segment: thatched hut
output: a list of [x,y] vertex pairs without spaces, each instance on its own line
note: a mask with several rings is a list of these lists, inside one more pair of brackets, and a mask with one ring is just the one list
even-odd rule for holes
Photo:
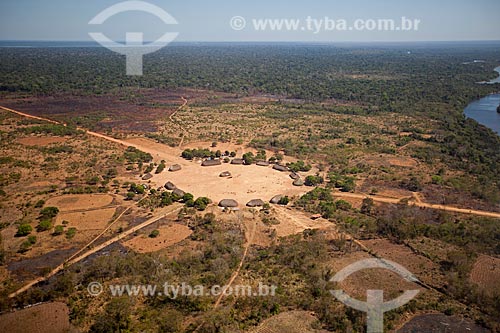
[[221,165],[221,160],[219,159],[215,159],[213,160],[207,160],[203,161],[201,165],[204,166],[214,166]]
[[220,207],[229,208],[234,208],[238,207],[238,202],[236,200],[232,199],[224,199],[220,201],[219,204]]
[[246,204],[246,206],[251,207],[260,207],[264,205],[264,201],[260,199],[254,199],[250,201]]
[[154,177],[153,176],[151,173],[148,173],[146,174],[142,177],[142,180],[148,180]]
[[244,164],[244,160],[240,158],[234,158],[231,162],[231,164],[238,165],[242,165]]
[[296,174],[298,173],[293,172],[291,173],[289,174],[291,175],[289,175],[291,179],[295,180],[300,179],[300,175]]
[[218,176],[223,177],[231,177],[231,173],[229,171],[225,171],[223,172]]
[[186,194],[185,193],[183,190],[176,188],[175,188],[172,193],[173,194],[178,195],[176,196],[182,197]]
[[180,171],[182,169],[181,165],[177,164],[175,164],[169,167],[169,171],[172,172]]
[[288,171],[288,168],[285,166],[277,164],[276,163],[273,167],[273,169],[279,171],[283,172]]
[[269,162],[265,161],[259,161],[255,164],[258,166],[266,166],[266,167],[270,165]]
[[294,186],[302,186],[304,185],[304,181],[303,180],[299,178],[300,179],[296,179],[293,183]]
[[175,189],[176,189],[176,187],[172,182],[168,181],[164,186],[166,189],[171,191]]
[[274,204],[278,204],[283,197],[283,195],[278,195],[274,196],[272,199],[271,197],[270,203]]

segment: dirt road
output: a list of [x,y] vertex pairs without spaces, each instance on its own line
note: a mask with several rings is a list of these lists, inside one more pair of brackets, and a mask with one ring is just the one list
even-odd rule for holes
[[[413,206],[453,212],[467,214],[489,217],[496,218],[500,218],[500,213],[494,212],[476,210],[461,208],[456,207],[447,205],[433,204],[422,202],[420,199],[415,202],[409,202],[408,204]],[[396,204],[400,203],[402,199],[405,199],[409,197],[393,198],[383,197],[365,194],[354,193],[338,192],[332,193],[334,197],[349,198],[360,199],[371,198],[374,202],[378,202]]]

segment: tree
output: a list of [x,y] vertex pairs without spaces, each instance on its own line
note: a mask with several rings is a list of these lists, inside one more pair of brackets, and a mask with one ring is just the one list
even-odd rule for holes
[[251,152],[250,152],[243,154],[243,156],[242,157],[246,165],[249,165],[254,163],[255,162],[255,158],[253,153]]
[[55,217],[56,217],[59,212],[59,209],[56,207],[46,207],[40,211],[41,218],[44,219],[51,219]]
[[325,181],[324,180],[321,176],[308,175],[305,180],[305,185],[308,186],[316,186],[321,184]]
[[361,213],[366,214],[371,214],[372,209],[374,204],[374,202],[372,198],[366,198],[362,200]]
[[16,235],[15,233],[15,237],[23,237],[28,235],[32,232],[32,228],[31,225],[25,223],[18,226],[18,229]]
[[133,198],[134,198],[136,194],[133,192],[128,192],[126,196],[126,200],[133,200]]
[[64,230],[64,226],[60,225],[57,225],[54,229],[53,235],[56,236],[63,234]]
[[40,221],[37,227],[37,231],[40,232],[46,231],[51,229],[52,228],[52,224],[51,220],[47,220],[45,219]]
[[279,205],[284,205],[284,206],[288,205],[288,204],[290,200],[288,196],[283,196],[278,202]]

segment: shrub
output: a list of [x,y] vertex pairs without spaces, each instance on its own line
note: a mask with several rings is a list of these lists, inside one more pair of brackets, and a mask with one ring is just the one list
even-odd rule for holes
[[51,219],[55,217],[56,217],[59,212],[59,209],[56,207],[46,207],[40,211],[40,215],[42,219]]
[[42,208],[45,203],[45,201],[43,200],[39,200],[39,202],[38,200],[34,206],[36,208]]
[[73,227],[74,228],[69,228],[66,232],[66,237],[67,239],[71,239],[76,235],[77,229]]
[[31,225],[27,224],[22,224],[18,226],[17,234],[16,232],[15,237],[23,237],[28,235],[32,232],[32,228]]
[[278,202],[279,205],[288,205],[288,204],[290,200],[288,196],[285,196],[281,198]]
[[205,210],[207,206],[210,202],[210,199],[206,197],[200,197],[196,199],[194,203],[194,207],[198,210],[201,211]]
[[57,225],[54,229],[53,235],[55,236],[62,235],[64,231],[64,226],[60,225]]
[[316,176],[310,175],[306,177],[305,181],[305,185],[308,186],[316,186],[321,184],[325,181],[324,180],[321,176]]
[[52,222],[49,220],[41,220],[37,227],[37,231],[40,232],[46,231],[51,229],[52,227]]
[[155,238],[159,236],[160,235],[160,231],[158,230],[153,230],[149,235],[150,238]]

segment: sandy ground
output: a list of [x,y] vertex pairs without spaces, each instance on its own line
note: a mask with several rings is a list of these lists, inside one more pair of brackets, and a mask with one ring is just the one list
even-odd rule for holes
[[442,274],[440,270],[440,266],[429,259],[414,253],[411,249],[406,246],[393,243],[386,239],[374,239],[370,240],[363,240],[362,244],[376,253],[380,256],[385,259],[391,260],[401,265],[421,279],[421,281],[434,286],[444,286],[445,282]]
[[63,220],[69,221],[68,227],[74,227],[80,230],[100,230],[105,228],[110,221],[114,214],[117,208],[108,208],[102,209],[92,210],[84,212],[64,212],[59,214],[56,219],[56,225],[61,225]]
[[56,302],[52,303],[47,303],[34,306],[11,313],[4,314],[0,316],[0,332],[11,333],[23,333],[27,332],[34,333],[65,333],[70,331],[69,312],[67,305],[61,302]]
[[157,229],[160,231],[160,235],[155,238],[151,238],[146,235],[142,235],[135,237],[130,240],[123,243],[126,246],[139,253],[147,253],[157,251],[171,246],[182,241],[191,235],[192,231],[186,226],[178,224],[174,224],[167,226],[163,226]]
[[498,289],[500,288],[499,284],[500,278],[500,259],[484,255],[483,255],[478,258],[473,267],[470,277],[471,281],[475,283],[485,290]]
[[[267,201],[277,194],[282,194],[290,196],[301,195],[307,192],[310,188],[293,186],[288,172],[280,172],[272,169],[272,167],[234,165],[224,163],[218,166],[202,167],[199,162],[189,161],[180,157],[181,149],[168,147],[146,139],[137,138],[126,141],[141,146],[141,149],[152,154],[155,159],[159,160],[163,159],[167,161],[167,165],[178,164],[182,165],[182,170],[175,172],[165,171],[158,175],[154,175],[151,181],[158,186],[162,186],[169,180],[179,188],[191,193],[197,197],[205,196],[217,202],[223,199],[236,199],[242,208],[249,201],[253,199],[260,199]],[[219,174],[225,171],[231,172],[233,178],[220,178]]]
[[290,311],[281,313],[266,320],[256,328],[247,332],[252,333],[279,333],[283,332],[292,333],[326,332],[327,331],[313,329],[312,326],[317,320],[313,313],[302,311]]
[[106,206],[111,204],[113,200],[113,196],[106,194],[84,194],[80,195],[66,195],[55,197],[50,199],[46,202],[45,206],[54,206],[58,208],[61,212],[73,211],[78,210],[86,210],[95,209]]
[[19,139],[16,141],[24,145],[31,146],[45,146],[56,143],[62,143],[68,140],[67,138],[61,137],[27,137]]
[[313,214],[307,214],[296,210],[292,210],[284,207],[274,206],[273,209],[274,215],[279,222],[280,220],[280,224],[272,226],[275,228],[278,237],[282,237],[286,236],[300,233],[307,229],[319,229],[330,228],[334,227],[334,224],[326,219],[320,218],[316,220],[313,220],[309,217]]

